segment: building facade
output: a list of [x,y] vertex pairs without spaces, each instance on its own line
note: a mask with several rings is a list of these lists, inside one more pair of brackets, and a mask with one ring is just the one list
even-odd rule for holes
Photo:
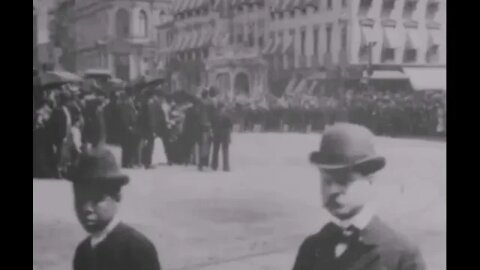
[[156,60],[156,47],[157,33],[156,26],[169,19],[170,0],[137,0],[133,1],[121,0],[107,0],[103,1],[91,0],[76,0],[75,5],[74,20],[76,71],[80,73],[90,69],[101,69],[110,71],[113,75],[126,81],[135,80],[139,78],[152,75],[154,69],[157,65]]
[[[269,0],[268,7],[270,11],[266,46],[262,53],[269,60],[273,82],[292,73],[286,87],[281,92],[311,91],[319,86],[335,88],[348,87],[366,79],[369,84],[374,85],[378,82],[384,87],[402,86],[404,81],[409,81],[414,88],[445,88],[446,44],[446,1],[441,0]],[[418,83],[419,78],[428,78]],[[432,82],[429,87],[427,80]],[[392,82],[391,86],[387,82]]]
[[264,43],[264,35],[266,24],[266,9],[264,0],[247,1],[215,0],[180,0],[175,2],[173,6],[174,22],[171,34],[173,38],[169,47],[171,56],[170,67],[174,70],[173,79],[175,88],[191,89],[196,90],[203,87],[214,86],[220,89],[221,94],[232,98],[239,95],[246,96],[258,95],[266,87],[267,67],[262,58],[260,53]]

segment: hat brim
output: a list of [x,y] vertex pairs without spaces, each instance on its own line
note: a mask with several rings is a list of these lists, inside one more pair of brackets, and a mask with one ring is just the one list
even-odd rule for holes
[[386,164],[386,159],[381,156],[376,156],[364,158],[352,163],[344,164],[326,164],[321,162],[320,152],[316,151],[310,154],[310,162],[322,170],[330,171],[345,170],[352,170],[360,172],[367,175],[372,174],[384,168]]

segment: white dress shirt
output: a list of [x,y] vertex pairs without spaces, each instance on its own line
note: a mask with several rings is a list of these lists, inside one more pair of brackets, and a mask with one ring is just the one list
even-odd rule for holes
[[[331,215],[331,221],[340,227],[346,229],[351,226],[353,226],[359,230],[364,230],[368,225],[374,216],[375,212],[372,205],[366,205],[361,209],[359,213],[351,218],[346,220],[341,220]],[[338,259],[348,248],[348,243],[338,243],[335,249],[335,255]]]
[[111,233],[120,222],[120,219],[117,217],[119,216],[115,216],[107,226],[101,231],[90,235],[90,243],[93,249],[93,247],[95,247],[107,237],[109,233]]

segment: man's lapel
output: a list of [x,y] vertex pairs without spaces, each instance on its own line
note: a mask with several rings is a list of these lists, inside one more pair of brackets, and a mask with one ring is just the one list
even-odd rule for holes
[[357,258],[347,270],[362,270],[366,269],[380,257],[379,246],[382,240],[385,240],[382,233],[384,225],[383,224],[378,217],[374,217],[367,227],[362,231],[360,233],[360,242],[355,253],[359,254]]

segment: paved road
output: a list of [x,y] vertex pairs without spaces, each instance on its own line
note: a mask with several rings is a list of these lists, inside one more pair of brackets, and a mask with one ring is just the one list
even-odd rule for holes
[[[235,134],[232,147],[232,172],[198,172],[192,167],[160,166],[153,170],[127,171],[133,181],[125,190],[124,202],[121,210],[123,219],[147,234],[155,242],[164,269],[202,269],[207,270],[234,269],[291,269],[297,248],[305,236],[318,231],[325,222],[325,212],[320,206],[318,172],[308,164],[308,153],[319,146],[319,135],[291,134]],[[378,138],[379,151],[388,158],[388,166],[378,176],[377,186],[380,216],[420,244],[430,270],[446,270],[446,144],[442,142]],[[57,270],[69,269],[75,246],[86,236],[78,225],[73,212],[71,188],[67,182],[60,181],[34,180],[33,185],[34,197],[33,212],[34,220],[33,237],[34,265],[39,269]],[[157,147],[155,159],[162,160],[161,149]]]

